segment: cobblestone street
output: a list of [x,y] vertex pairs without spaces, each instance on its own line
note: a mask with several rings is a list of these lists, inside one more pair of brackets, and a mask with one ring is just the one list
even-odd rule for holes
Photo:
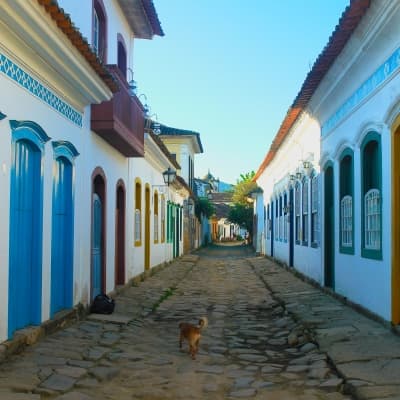
[[[383,398],[372,394],[379,389],[366,378],[345,382],[341,377],[352,376],[349,360],[336,370],[327,356],[335,341],[346,342],[341,335],[348,335],[351,330],[342,324],[316,331],[316,325],[322,321],[319,316],[332,312],[343,315],[348,308],[264,258],[254,256],[246,246],[215,246],[179,259],[136,286],[129,287],[116,298],[116,312],[110,316],[91,315],[88,319],[49,336],[0,365],[0,399],[20,400],[47,399],[81,400],[98,399],[144,399],[148,400],[175,399],[214,399],[237,398],[280,400],[299,399],[351,399],[350,395],[342,394],[344,388],[361,398]],[[178,322],[183,321],[196,322],[200,316],[207,316],[210,325],[203,332],[196,360],[192,360],[187,352],[186,341],[182,351],[178,345]],[[398,344],[398,338],[379,324],[360,316],[355,322],[370,324],[369,332],[381,335],[388,334]],[[311,294],[315,303],[309,306],[318,307],[317,295],[327,299],[328,304],[312,311],[307,310],[307,294]],[[398,398],[397,386],[389,380],[384,382],[387,398]],[[366,387],[373,391],[361,392]]]

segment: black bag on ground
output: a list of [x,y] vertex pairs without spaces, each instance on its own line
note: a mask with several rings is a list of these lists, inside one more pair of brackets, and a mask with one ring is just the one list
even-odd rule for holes
[[90,312],[92,313],[103,314],[110,314],[114,311],[115,305],[115,300],[111,298],[105,294],[98,294],[94,299],[92,304],[90,308]]

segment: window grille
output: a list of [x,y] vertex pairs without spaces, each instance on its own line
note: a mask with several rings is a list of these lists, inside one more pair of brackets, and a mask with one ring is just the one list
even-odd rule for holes
[[341,245],[344,247],[352,247],[353,243],[352,244],[353,231],[352,220],[353,222],[352,213],[352,197],[348,195],[342,198],[341,203]]
[[141,211],[138,209],[136,209],[135,212],[135,242],[140,242],[141,240]]
[[301,234],[300,217],[301,219],[300,210],[300,185],[298,184],[295,189],[295,223],[296,221],[295,228],[295,234],[296,242],[299,243],[301,239]]
[[311,242],[314,244],[318,244],[319,240],[319,222],[318,205],[319,201],[318,194],[318,177],[316,176],[311,179]]
[[308,190],[309,186],[308,181],[307,179],[303,181],[302,194],[302,231],[303,235],[302,236],[303,244],[307,244],[308,242],[308,205],[309,207],[308,200],[309,196],[308,195]]
[[[286,243],[287,242],[288,236],[288,213],[283,212],[283,239]],[[285,193],[284,198],[284,210],[288,209],[287,208],[287,196]]]
[[380,193],[378,189],[371,189],[365,194],[364,199],[365,225],[365,249],[379,250],[381,245],[380,240],[381,235],[380,216]]

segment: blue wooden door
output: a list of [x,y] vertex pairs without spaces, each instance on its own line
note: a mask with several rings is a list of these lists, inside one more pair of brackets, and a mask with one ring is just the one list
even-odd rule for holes
[[51,316],[63,309],[72,307],[73,277],[73,234],[72,189],[72,173],[73,167],[69,160],[63,157],[58,157],[56,161],[56,171],[54,179],[53,188],[52,245],[51,297]]
[[94,193],[93,196],[93,214],[92,237],[92,298],[101,293],[102,289],[102,223],[102,205],[101,200],[98,194]]
[[41,224],[42,215],[41,210],[41,152],[33,143],[27,140],[19,140],[15,142],[11,186],[10,223],[10,264],[9,287],[9,314],[8,333],[10,338],[14,331],[29,325],[41,323],[42,279],[41,256],[42,237]]

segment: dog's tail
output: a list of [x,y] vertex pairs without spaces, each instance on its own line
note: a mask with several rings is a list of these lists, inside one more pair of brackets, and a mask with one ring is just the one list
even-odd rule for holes
[[200,329],[206,329],[208,325],[208,321],[207,317],[204,316],[199,319],[199,325]]

